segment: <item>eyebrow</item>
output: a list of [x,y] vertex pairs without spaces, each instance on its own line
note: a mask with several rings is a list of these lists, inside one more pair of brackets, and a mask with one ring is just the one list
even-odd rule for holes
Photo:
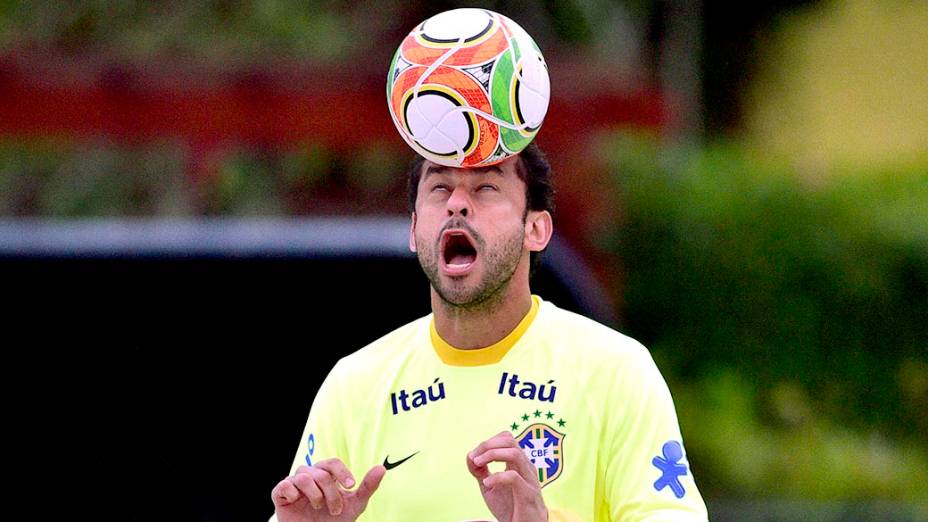
[[[437,164],[430,164],[423,177],[423,179],[434,173],[441,173],[448,170],[450,167]],[[491,165],[489,166],[465,169],[484,174],[490,172],[495,172],[499,174],[503,174],[502,170],[496,165]]]

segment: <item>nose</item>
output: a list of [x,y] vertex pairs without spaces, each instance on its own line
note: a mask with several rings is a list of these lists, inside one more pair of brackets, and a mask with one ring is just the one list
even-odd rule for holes
[[469,199],[466,191],[464,187],[456,187],[447,201],[448,217],[452,217],[458,214],[462,217],[467,217],[470,205]]

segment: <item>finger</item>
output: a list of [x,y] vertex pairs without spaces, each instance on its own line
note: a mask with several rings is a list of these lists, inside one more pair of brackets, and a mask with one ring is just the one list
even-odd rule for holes
[[355,483],[353,476],[341,460],[337,459],[328,459],[319,462],[314,467],[325,470],[335,477],[342,486],[346,488],[354,487]]
[[508,470],[496,473],[495,473],[482,480],[482,484],[488,489],[492,489],[497,487],[506,486],[515,489],[522,489],[527,487],[527,484],[521,475],[514,470]]
[[490,449],[505,447],[517,447],[515,440],[508,431],[504,431],[482,442],[473,450],[467,456],[467,463],[469,471],[479,482],[491,474],[485,464],[481,465],[474,462],[474,458],[479,455]]
[[273,489],[271,494],[273,503],[277,507],[286,506],[293,503],[300,497],[301,493],[293,483],[288,479],[284,479],[277,484]]
[[324,495],[314,480],[310,473],[296,473],[290,480],[301,493],[308,498],[311,506],[315,509],[319,509],[325,505]]
[[479,455],[475,456],[474,461],[475,465],[481,466],[485,466],[492,462],[498,461],[507,463],[507,469],[511,469],[517,471],[526,481],[534,477],[535,469],[521,448],[509,448],[491,449]]
[[479,481],[481,481],[485,478],[491,474],[486,466],[479,466],[475,464],[472,458],[470,453],[466,456],[466,461],[469,472]]
[[490,449],[510,447],[517,447],[517,443],[509,431],[503,431],[487,440],[482,442],[473,450],[469,454],[472,458]]
[[334,477],[326,470],[314,467],[310,473],[315,483],[322,492],[326,504],[331,515],[335,516],[340,514],[343,507],[343,501],[341,492],[339,491]]
[[365,509],[369,499],[378,488],[386,473],[386,468],[381,465],[376,465],[369,470],[363,478],[361,483],[356,493],[362,511]]

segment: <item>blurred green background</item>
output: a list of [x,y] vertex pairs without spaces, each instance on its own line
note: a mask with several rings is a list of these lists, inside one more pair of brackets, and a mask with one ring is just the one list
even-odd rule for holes
[[[711,510],[737,509],[740,501],[775,500],[819,502],[818,519],[855,519],[834,505],[892,505],[888,511],[870,511],[871,519],[928,519],[928,180],[928,3],[915,1],[764,2],[736,8],[713,3],[591,0],[525,3],[479,2],[524,24],[550,60],[556,103],[569,107],[575,90],[591,89],[660,103],[661,118],[643,122],[635,105],[590,129],[582,119],[558,126],[560,136],[538,135],[559,172],[559,232],[586,255],[618,309],[618,328],[648,345],[674,393],[691,464]],[[128,98],[129,113],[136,92],[210,92],[231,83],[246,91],[251,84],[273,92],[286,87],[288,73],[311,83],[318,71],[332,71],[337,80],[382,81],[391,52],[412,24],[457,2],[302,2],[256,0],[195,2],[88,1],[61,3],[0,2],[0,192],[0,216],[12,218],[260,216],[403,213],[404,168],[411,155],[394,134],[344,150],[313,134],[211,137],[205,145],[186,131],[160,133],[104,123],[88,127],[44,115],[34,120],[21,84],[92,90],[96,84]],[[588,71],[593,87],[572,82],[574,67]],[[769,504],[768,513],[791,513],[789,506]],[[576,127],[579,146],[569,140]]]

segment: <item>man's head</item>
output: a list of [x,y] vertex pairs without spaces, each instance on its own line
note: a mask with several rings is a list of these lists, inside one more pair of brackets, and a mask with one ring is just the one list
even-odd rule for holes
[[409,203],[412,214],[410,248],[417,253],[420,262],[435,291],[444,302],[457,307],[470,308],[482,305],[494,297],[501,298],[512,283],[527,287],[531,264],[548,243],[552,232],[553,193],[550,168],[538,147],[531,143],[522,153],[491,167],[468,169],[445,167],[417,157],[409,171]]

